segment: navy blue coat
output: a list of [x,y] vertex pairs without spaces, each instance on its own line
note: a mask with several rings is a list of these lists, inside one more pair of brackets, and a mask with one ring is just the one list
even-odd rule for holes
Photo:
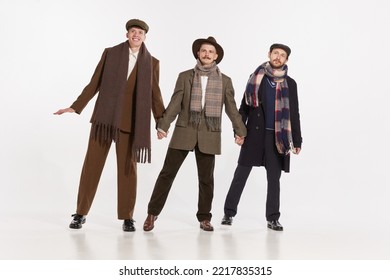
[[[241,149],[238,161],[238,164],[246,166],[264,166],[265,132],[265,116],[266,100],[265,96],[266,92],[266,85],[265,83],[266,79],[263,79],[259,89],[259,98],[260,106],[256,108],[248,106],[245,101],[245,96],[242,100],[239,111],[247,128],[247,135]],[[300,124],[299,107],[298,103],[297,86],[296,82],[290,77],[288,75],[287,80],[289,91],[289,95],[290,115],[293,141],[294,147],[301,147],[302,141]],[[283,165],[282,170],[289,173],[290,167],[290,156],[288,155],[283,156]]]

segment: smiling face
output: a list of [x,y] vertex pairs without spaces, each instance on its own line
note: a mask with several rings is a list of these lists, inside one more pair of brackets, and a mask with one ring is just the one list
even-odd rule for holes
[[126,35],[127,38],[131,49],[134,51],[138,51],[142,44],[145,40],[146,39],[146,35],[145,30],[142,29],[134,26],[129,29]]
[[198,57],[201,62],[203,66],[211,66],[216,59],[218,58],[218,53],[217,55],[216,49],[213,45],[209,44],[202,44],[198,52],[197,53]]
[[283,67],[284,64],[287,63],[288,59],[288,56],[285,50],[278,48],[276,48],[269,52],[268,57],[269,57],[271,66],[276,69]]

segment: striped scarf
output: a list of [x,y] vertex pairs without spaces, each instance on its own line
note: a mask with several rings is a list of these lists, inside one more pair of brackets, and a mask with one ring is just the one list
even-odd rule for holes
[[288,67],[285,65],[280,69],[273,69],[269,62],[265,62],[257,68],[253,74],[250,77],[247,83],[246,89],[244,94],[247,105],[255,108],[259,106],[259,88],[264,75],[270,78],[270,80],[276,83],[275,106],[275,143],[279,153],[285,155],[289,154],[292,148],[292,140],[291,127],[289,103],[289,92],[288,85],[286,80]]
[[190,110],[190,123],[195,126],[199,125],[201,119],[202,107],[202,95],[201,76],[204,75],[208,76],[205,97],[205,114],[207,126],[213,130],[220,129],[221,120],[222,102],[222,74],[219,69],[216,63],[214,62],[211,67],[204,68],[198,58],[194,71],[195,72],[191,91]]

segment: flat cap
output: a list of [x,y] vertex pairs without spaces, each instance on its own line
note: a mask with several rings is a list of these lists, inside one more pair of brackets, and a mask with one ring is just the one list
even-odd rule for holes
[[270,52],[272,52],[272,50],[278,48],[284,50],[287,54],[287,59],[291,53],[291,49],[286,45],[278,43],[274,43],[276,44],[272,44],[270,48]]
[[149,29],[149,26],[143,21],[139,19],[130,19],[126,24],[126,28],[127,32],[131,27],[138,27],[142,29],[147,33]]

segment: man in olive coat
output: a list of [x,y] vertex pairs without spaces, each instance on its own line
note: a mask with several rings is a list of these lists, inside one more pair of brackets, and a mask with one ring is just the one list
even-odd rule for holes
[[72,105],[68,108],[58,110],[55,114],[60,115],[64,113],[76,113],[80,114],[89,101],[99,92],[91,120],[92,125],[88,147],[81,175],[77,201],[77,208],[69,227],[73,229],[80,229],[85,222],[96,192],[101,174],[112,142],[114,141],[116,146],[118,187],[118,202],[117,214],[119,220],[124,220],[122,227],[124,231],[135,231],[133,216],[136,198],[137,180],[136,163],[151,162],[150,115],[152,110],[156,122],[165,110],[159,86],[159,61],[150,54],[144,43],[149,27],[143,20],[133,19],[126,23],[127,41],[113,47],[105,49],[90,82]]
[[267,175],[267,190],[266,213],[267,227],[273,230],[282,231],[284,227],[279,223],[280,211],[280,183],[281,171],[289,172],[290,166],[290,153],[299,154],[302,142],[297,91],[297,83],[287,75],[287,62],[291,51],[288,46],[281,44],[272,44],[268,54],[269,60],[258,67],[248,81],[239,111],[248,130],[248,134],[241,149],[236,170],[225,200],[224,209],[223,225],[231,225],[234,217],[237,213],[237,207],[248,177],[253,166],[265,166]]
[[221,73],[217,65],[222,59],[224,53],[222,48],[212,36],[208,38],[195,40],[192,47],[194,56],[197,60],[196,68],[180,73],[170,102],[162,117],[158,122],[158,127],[160,138],[165,137],[172,122],[178,117],[162,170],[157,179],[148,207],[148,215],[144,223],[144,230],[149,231],[153,229],[155,221],[163,208],[175,177],[181,165],[190,151],[194,151],[198,169],[199,191],[197,218],[200,223],[200,228],[206,231],[213,231],[213,227],[210,222],[212,216],[210,212],[213,197],[214,181],[213,175],[214,173],[215,155],[221,154],[221,118],[223,105],[225,105],[225,111],[231,121],[237,137],[242,138],[246,136],[246,129],[238,112],[234,98],[234,91],[231,79],[225,75]]

